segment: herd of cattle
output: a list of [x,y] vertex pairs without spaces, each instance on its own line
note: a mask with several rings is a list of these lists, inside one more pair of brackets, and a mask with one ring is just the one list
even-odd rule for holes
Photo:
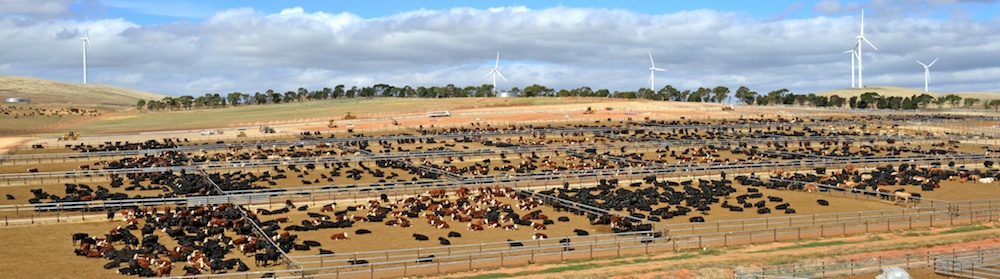
[[[738,120],[613,123],[560,127],[523,125],[422,128],[414,132],[372,138],[357,134],[347,140],[239,145],[206,150],[178,148],[189,144],[186,139],[70,146],[84,152],[128,150],[171,149],[158,153],[90,163],[79,169],[119,169],[190,166],[214,162],[284,160],[307,158],[344,158],[340,160],[291,163],[221,172],[199,173],[180,171],[134,173],[108,176],[108,186],[68,182],[62,194],[32,188],[29,203],[64,202],[215,195],[230,191],[267,190],[274,192],[311,185],[317,189],[349,188],[368,183],[378,185],[395,182],[468,180],[486,177],[500,178],[523,174],[556,175],[571,171],[641,169],[681,165],[736,165],[770,161],[787,161],[819,156],[834,158],[887,155],[962,154],[957,141],[928,146],[895,139],[908,133],[871,124],[830,119],[747,118]],[[542,210],[585,215],[591,225],[608,225],[613,232],[651,231],[651,223],[680,218],[686,222],[705,222],[709,211],[721,208],[730,212],[749,211],[747,217],[778,212],[795,215],[798,201],[760,193],[760,188],[808,191],[853,191],[903,201],[920,200],[917,190],[932,191],[946,180],[988,183],[1000,177],[989,161],[984,170],[943,167],[886,166],[869,171],[856,170],[803,172],[775,171],[769,180],[745,173],[719,179],[670,180],[653,175],[620,184],[617,177],[594,178],[595,185],[574,185],[534,192],[503,187],[460,188],[448,196],[436,189],[419,196],[382,198],[343,208],[333,204],[312,208],[290,204],[280,210],[251,210],[228,204],[194,206],[147,211],[139,208],[115,209],[127,224],[102,236],[73,235],[77,255],[110,260],[104,268],[142,276],[169,275],[176,263],[188,274],[250,269],[243,261],[251,255],[258,266],[278,262],[283,252],[319,250],[319,254],[335,253],[322,247],[324,242],[350,239],[353,235],[373,233],[368,229],[349,229],[359,222],[376,222],[399,228],[421,224],[449,232],[436,240],[446,246],[463,234],[459,231],[526,230],[518,239],[510,240],[512,247],[520,239],[549,239],[545,228],[568,221],[569,216],[548,217]],[[329,231],[323,239],[299,239],[297,232]],[[406,155],[439,152],[452,155],[379,157],[393,154]],[[666,145],[675,141],[715,141],[696,144]],[[493,153],[469,155],[477,147],[484,147]],[[415,232],[415,241],[429,241],[434,238]],[[307,213],[308,218],[295,220],[296,212]],[[816,198],[815,203],[826,207],[830,201]],[[616,213],[596,215],[595,210]],[[738,141],[745,138],[774,140]],[[362,258],[350,264],[364,264]],[[577,228],[577,235],[588,232]]]

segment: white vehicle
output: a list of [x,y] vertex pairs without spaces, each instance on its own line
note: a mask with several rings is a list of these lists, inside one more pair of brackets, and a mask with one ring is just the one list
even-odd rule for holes
[[211,135],[215,134],[215,132],[211,130],[205,130],[200,133],[202,135]]
[[446,117],[451,116],[450,112],[446,110],[442,111],[433,111],[428,113],[429,117]]

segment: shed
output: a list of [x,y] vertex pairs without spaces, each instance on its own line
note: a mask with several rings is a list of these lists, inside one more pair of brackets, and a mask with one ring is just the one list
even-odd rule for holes
[[5,103],[31,103],[31,99],[25,98],[12,98],[14,97],[5,99]]

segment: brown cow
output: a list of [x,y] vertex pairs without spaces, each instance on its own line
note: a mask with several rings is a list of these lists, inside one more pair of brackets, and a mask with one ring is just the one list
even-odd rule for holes
[[331,239],[334,240],[344,240],[348,239],[348,233],[346,232],[341,232],[343,233],[339,233],[331,235]]

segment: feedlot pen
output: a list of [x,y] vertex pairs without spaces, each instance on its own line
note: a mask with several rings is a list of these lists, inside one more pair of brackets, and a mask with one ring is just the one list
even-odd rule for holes
[[[359,223],[347,228],[296,233],[303,239],[319,240],[321,249],[336,250],[332,256],[297,250],[288,251],[286,271],[277,271],[276,276],[325,276],[392,277],[539,262],[729,246],[941,225],[956,225],[991,220],[997,212],[992,200],[953,203],[980,195],[949,196],[947,201],[931,201],[936,191],[923,192],[926,201],[909,208],[846,192],[807,193],[758,187],[763,194],[783,197],[799,211],[788,216],[777,211],[766,217],[753,212],[729,215],[715,202],[710,214],[695,212],[674,219],[655,221],[634,216],[638,211],[612,210],[540,194],[555,189],[575,189],[603,185],[601,180],[617,179],[615,189],[633,192],[650,186],[642,181],[650,176],[662,183],[720,179],[721,171],[728,174],[727,180],[752,173],[766,176],[778,170],[811,173],[822,166],[830,173],[853,165],[863,170],[904,162],[916,167],[991,171],[982,162],[998,160],[997,156],[982,154],[988,139],[973,139],[961,134],[841,132],[817,132],[829,126],[863,125],[863,119],[852,122],[734,124],[718,139],[725,126],[619,124],[621,127],[539,127],[500,132],[446,134],[427,130],[424,135],[310,140],[265,143],[277,154],[289,152],[291,145],[304,149],[323,143],[347,154],[312,157],[286,157],[258,160],[193,162],[158,169],[72,170],[75,166],[100,160],[80,159],[62,167],[50,162],[52,171],[33,173],[4,173],[2,190],[16,198],[1,207],[7,224],[37,217],[64,221],[66,210],[76,210],[83,219],[88,212],[128,206],[160,208],[219,203],[231,203],[271,210],[284,207],[286,201],[309,208],[266,217],[257,214],[258,223],[286,217],[283,227],[307,220],[304,212],[315,212],[324,205],[336,202],[338,211],[387,196],[391,201],[424,195],[430,190],[443,189],[455,204],[458,189],[503,188],[546,201],[539,207],[549,218],[568,217],[569,223],[554,222],[548,230],[533,231],[530,227],[512,231],[469,231],[463,222],[446,219],[453,229],[437,230],[418,217],[410,231],[377,223]],[[57,192],[60,183],[89,183],[93,186],[108,183],[108,173],[121,175],[202,170],[207,181],[208,172],[260,172],[279,169],[301,177],[275,181],[275,185],[256,182],[257,189],[226,190],[216,185],[211,197],[192,195],[141,199],[22,204],[31,190],[48,183],[46,192]],[[288,169],[289,165],[347,162],[343,170],[365,167],[390,173],[393,169],[375,166],[377,161],[396,162],[437,178],[414,181],[381,181],[367,174],[353,183],[341,183],[306,185],[295,180],[320,180],[318,175],[333,168],[318,168],[309,175]],[[821,142],[832,142],[821,147],[857,153],[863,143],[871,149],[907,147],[899,156],[879,152],[870,157],[837,157],[804,153],[806,141],[819,150]],[[589,215],[607,215],[652,225],[651,231],[614,233],[608,225],[590,225]],[[188,157],[204,154],[230,154],[234,144],[176,147]],[[775,129],[820,133],[814,136],[773,134],[752,137],[751,128],[756,131]],[[495,171],[502,160],[537,165],[525,171]],[[0,158],[0,162],[16,162],[11,171],[31,167],[29,154]],[[418,145],[395,140],[433,138],[440,150],[417,150]],[[454,169],[482,164],[489,159],[489,174],[453,173]],[[558,168],[572,156],[598,167],[576,170]],[[454,141],[467,139],[510,141],[509,146],[482,145]],[[438,245],[436,237],[444,237],[450,230],[462,233],[451,246]],[[40,156],[51,162],[73,157],[72,153],[50,153]],[[852,203],[871,205],[866,212],[825,213],[859,208]],[[331,240],[328,235],[346,230],[351,236],[346,240]],[[735,195],[749,193],[749,187],[731,182]],[[402,245],[380,249],[368,244],[381,241]],[[128,158],[133,155],[108,153],[101,160]],[[412,232],[431,237],[426,243],[412,240]],[[370,229],[372,238],[353,234],[357,229]],[[816,198],[830,201],[830,207],[815,207]],[[392,141],[392,147],[411,151],[390,150],[377,141]],[[709,151],[728,154],[722,157],[694,154]],[[548,234],[547,240],[531,239],[534,233]],[[586,237],[573,234],[574,228],[592,233]],[[704,217],[708,222],[688,222],[688,217]],[[242,278],[256,273],[232,273],[224,275]],[[551,166],[539,166],[544,157],[554,162]],[[942,189],[962,186],[943,182]],[[663,160],[657,156],[670,154],[668,148],[676,154]],[[368,150],[353,144],[368,141]],[[244,149],[256,149],[256,144],[242,144]],[[532,210],[512,210],[521,216]],[[54,253],[70,257],[68,251]],[[435,197],[435,204],[447,200]],[[257,235],[269,234],[258,228]],[[697,155],[709,160],[693,160]]]

